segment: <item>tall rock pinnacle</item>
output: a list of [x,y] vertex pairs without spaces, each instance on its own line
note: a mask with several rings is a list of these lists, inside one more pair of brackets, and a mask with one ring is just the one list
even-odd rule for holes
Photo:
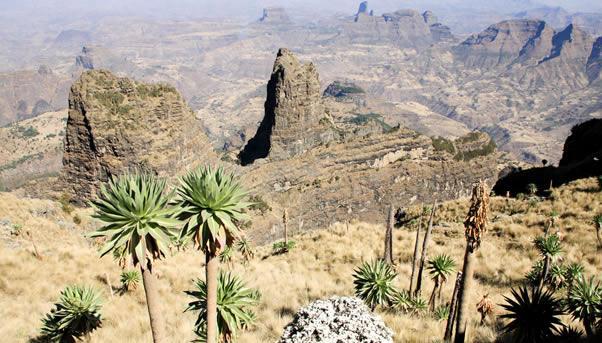
[[283,159],[298,155],[313,147],[332,139],[333,135],[329,128],[321,123],[325,113],[321,98],[320,85],[317,71],[313,63],[303,64],[287,49],[279,49],[267,89],[267,98],[265,104],[265,116],[258,129],[256,134],[248,143],[241,153],[240,158],[243,165],[249,164],[259,158]]

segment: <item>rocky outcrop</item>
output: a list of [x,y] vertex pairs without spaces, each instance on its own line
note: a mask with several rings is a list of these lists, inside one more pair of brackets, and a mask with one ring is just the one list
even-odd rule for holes
[[590,84],[600,78],[600,76],[602,69],[602,36],[597,38],[593,45],[591,53],[588,59],[586,67],[586,71]]
[[325,300],[318,300],[303,308],[296,314],[292,322],[286,326],[279,343],[335,342],[359,342],[382,343],[392,343],[393,332],[384,324],[382,319],[371,312],[369,308],[359,298],[341,297],[335,297]]
[[207,138],[203,132],[202,127],[175,88],[164,84],[144,84],[114,75],[106,70],[85,71],[73,85],[69,97],[69,109],[64,148],[62,180],[66,188],[71,191],[74,199],[84,201],[94,196],[100,185],[111,177],[133,169],[146,170],[162,176],[171,176],[192,166],[198,161],[209,163],[215,160],[215,155]]
[[425,11],[422,15],[423,18],[426,24],[430,26],[438,23],[438,19],[434,14],[432,11]]
[[76,56],[76,67],[82,68],[85,70],[90,70],[94,69],[94,64],[93,60],[92,51],[91,49],[84,46],[82,50],[80,55]]
[[290,24],[291,21],[289,17],[284,8],[276,7],[270,8],[264,8],[262,17],[258,20],[262,23],[273,24]]
[[552,48],[549,55],[540,62],[541,63],[557,58],[563,59],[567,61],[580,60],[586,59],[590,54],[592,46],[591,37],[586,33],[572,24],[570,24],[564,29],[555,34],[552,39]]
[[515,170],[500,178],[493,189],[497,194],[504,195],[508,193],[514,195],[526,192],[528,184],[535,184],[540,192],[548,190],[550,185],[558,186],[577,179],[602,175],[602,119],[592,119],[574,127],[564,145],[563,154],[558,167],[551,166],[540,168],[533,168],[526,170]]
[[364,12],[356,14],[354,22],[349,24],[344,27],[345,37],[353,43],[362,43],[371,44],[381,42],[392,43],[401,48],[410,48],[423,49],[435,42],[444,41],[454,39],[448,27],[436,22],[437,20],[433,13],[428,11],[423,14],[413,10],[405,9],[391,13],[387,13],[380,16],[375,16]]
[[334,139],[334,133],[323,119],[326,115],[321,99],[320,84],[317,71],[313,63],[301,64],[289,49],[279,49],[270,80],[267,86],[267,98],[264,106],[265,114],[256,134],[248,143],[240,154],[241,164],[247,165],[259,158],[269,157],[273,160],[284,159],[301,154],[311,148],[330,141]]
[[368,1],[362,1],[359,6],[358,11],[355,16],[355,21],[357,22],[361,20],[365,16],[369,17],[373,15],[373,13],[374,12],[370,11],[369,12]]
[[562,158],[559,163],[559,166],[569,166],[573,164],[578,163],[584,160],[593,159],[599,159],[602,166],[602,119],[592,119],[592,120],[582,123],[573,127],[569,136],[565,142]]
[[[579,78],[572,77],[576,80],[565,80],[567,75],[571,75],[580,70],[585,64],[591,50],[592,42],[591,37],[584,31],[571,24],[559,32],[554,31],[553,27],[540,20],[523,19],[519,20],[507,20],[491,26],[479,34],[470,37],[453,49],[456,59],[467,67],[485,70],[498,67],[503,68],[513,67],[517,72],[516,77],[520,82],[533,84],[560,79],[568,83],[580,83]],[[533,67],[532,72],[528,73],[521,67]]]
[[341,81],[335,81],[327,86],[323,94],[325,97],[329,97],[342,98],[351,97],[362,94],[365,94],[365,92],[362,88],[351,82]]
[[523,60],[532,58],[539,59],[544,58],[551,50],[551,41],[554,31],[541,20],[524,20],[507,20],[491,26],[482,32],[468,38],[453,50],[458,61],[462,61],[466,67],[483,69],[507,65],[518,59]]

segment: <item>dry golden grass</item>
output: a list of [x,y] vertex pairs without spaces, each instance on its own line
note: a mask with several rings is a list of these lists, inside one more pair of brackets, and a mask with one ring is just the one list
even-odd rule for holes
[[[98,224],[89,219],[90,210],[78,210],[71,215],[64,214],[59,204],[47,200],[18,199],[7,193],[0,193],[0,220],[8,219],[30,231],[43,257],[41,261],[33,256],[31,243],[24,234],[16,237],[5,233],[5,227],[0,226],[0,303],[0,337],[9,342],[24,342],[37,334],[42,316],[50,310],[59,293],[66,285],[75,283],[93,285],[102,291],[105,299],[103,327],[92,335],[92,342],[150,342],[151,338],[142,287],[131,293],[111,298],[104,277],[108,275],[113,286],[118,287],[120,269],[110,256],[99,260],[94,242],[86,239],[83,234]],[[601,275],[602,257],[596,249],[594,230],[591,219],[601,208],[602,193],[591,191],[597,186],[592,178],[557,189],[552,200],[533,202],[492,197],[491,225],[478,252],[469,337],[472,341],[485,342],[494,340],[498,329],[495,321],[482,327],[478,325],[477,303],[486,292],[496,304],[502,303],[511,286],[518,285],[538,257],[531,241],[542,232],[544,222],[552,209],[560,213],[556,227],[560,229],[565,249],[564,261],[584,263],[587,275]],[[329,228],[296,236],[297,247],[287,255],[272,256],[270,246],[258,248],[257,257],[246,267],[237,262],[232,269],[252,286],[261,290],[263,296],[257,311],[257,326],[240,336],[239,342],[275,342],[298,308],[316,299],[337,295],[353,295],[352,271],[360,262],[380,257],[383,249],[384,226],[353,222],[348,225],[337,223]],[[201,254],[191,250],[178,253],[157,264],[161,297],[171,343],[191,341],[194,314],[183,312],[189,299],[182,291],[192,288],[192,280],[203,275]],[[467,199],[444,203],[437,218],[429,251],[430,256],[442,253],[450,254],[461,268],[464,246],[462,222],[468,207]],[[395,342],[430,342],[441,340],[445,323],[439,322],[427,315],[417,317],[378,310],[386,323],[395,333]],[[397,281],[399,288],[408,288],[415,232],[413,228],[406,227],[395,231],[394,252],[399,274]],[[443,287],[444,301],[448,301],[452,291],[453,279]],[[434,284],[426,277],[422,296],[427,298]],[[83,220],[78,227],[72,224],[75,213]]]

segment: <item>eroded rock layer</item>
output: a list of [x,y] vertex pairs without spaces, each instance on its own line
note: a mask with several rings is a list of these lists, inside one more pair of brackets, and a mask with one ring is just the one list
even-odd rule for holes
[[176,89],[164,84],[145,84],[116,76],[107,71],[95,70],[86,72],[73,84],[69,97],[69,109],[64,148],[62,179],[76,200],[83,201],[94,196],[100,185],[111,177],[129,170],[138,169],[146,170],[162,176],[172,176],[199,161],[206,163],[214,159],[215,155],[201,126]]

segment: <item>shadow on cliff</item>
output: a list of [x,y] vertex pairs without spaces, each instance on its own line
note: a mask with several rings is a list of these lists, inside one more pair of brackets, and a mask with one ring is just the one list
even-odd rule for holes
[[271,143],[271,136],[275,121],[275,114],[273,110],[276,102],[275,93],[275,85],[271,80],[268,84],[268,96],[265,103],[265,115],[254,137],[251,138],[239,155],[239,159],[242,166],[246,166],[252,164],[256,159],[266,158],[269,154]]
[[528,184],[535,184],[540,193],[549,189],[551,184],[555,187],[578,179],[602,175],[602,119],[593,119],[573,127],[570,135],[565,142],[563,154],[558,167],[552,166],[512,171],[498,180],[493,189],[496,194],[505,196],[508,192],[513,196],[527,192]]

